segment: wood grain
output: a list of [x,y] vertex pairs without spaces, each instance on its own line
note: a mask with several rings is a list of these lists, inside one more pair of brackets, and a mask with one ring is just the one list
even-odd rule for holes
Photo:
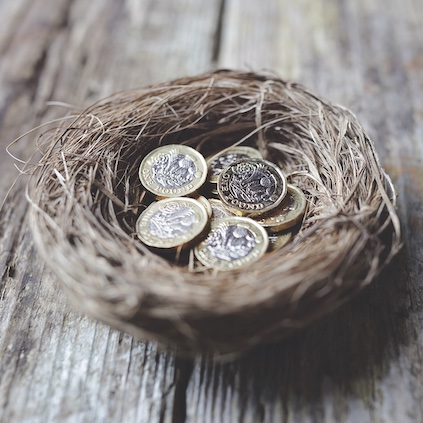
[[[206,2],[191,0],[114,0],[107,2],[99,0],[17,0],[13,2],[0,1],[0,164],[1,168],[0,199],[4,198],[18,171],[4,149],[14,138],[43,122],[62,116],[67,110],[61,106],[48,106],[50,100],[83,107],[115,91],[222,67],[275,70],[285,78],[299,80],[326,97],[355,111],[374,141],[382,163],[394,179],[399,194],[399,210],[404,232],[404,250],[381,277],[347,306],[283,343],[256,349],[233,363],[209,364],[200,357],[191,363],[160,352],[154,344],[141,342],[85,317],[68,306],[57,282],[38,259],[26,226],[25,176],[21,177],[6,199],[0,218],[0,422],[12,422],[281,422],[423,422],[423,14],[423,9],[417,0],[308,0],[210,0]],[[36,136],[25,137],[11,151],[26,160],[35,149]]]

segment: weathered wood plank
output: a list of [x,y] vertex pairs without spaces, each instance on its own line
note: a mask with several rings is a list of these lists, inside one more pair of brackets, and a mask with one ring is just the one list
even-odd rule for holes
[[198,361],[188,388],[189,422],[200,421],[206,409],[207,422],[223,421],[356,422],[414,422],[423,420],[422,313],[422,235],[421,230],[423,198],[422,135],[423,121],[421,93],[423,85],[422,36],[422,9],[411,1],[307,2],[263,2],[259,11],[254,1],[227,0],[219,65],[236,67],[271,68],[288,78],[298,79],[330,98],[355,110],[374,140],[383,163],[394,177],[399,191],[399,210],[405,231],[405,248],[393,267],[363,294],[347,307],[296,337],[278,346],[260,349],[236,363],[222,366],[208,366]]
[[[83,316],[69,308],[58,285],[36,256],[26,226],[26,206],[21,185],[10,194],[0,218],[0,421],[15,422],[283,422],[423,422],[423,291],[422,287],[423,139],[423,10],[415,0],[272,1],[235,0],[200,2],[193,0],[127,1],[18,0],[0,4],[0,146],[3,150],[10,140],[40,123],[62,115],[63,109],[46,107],[46,101],[55,100],[83,106],[117,90],[203,71],[213,66],[276,70],[286,78],[299,79],[325,96],[354,110],[373,138],[384,165],[394,178],[399,192],[399,210],[403,224],[405,245],[400,257],[380,279],[346,307],[284,343],[257,349],[235,363],[208,365],[199,358],[192,364],[158,352],[155,345],[142,343]],[[2,152],[0,162],[3,178],[0,184],[0,199],[17,173],[11,160]],[[28,157],[34,146],[34,137],[29,137],[12,150],[22,157]]]
[[[27,207],[21,184],[9,196],[1,214],[0,266],[3,277],[0,286],[0,421],[15,422],[90,422],[122,421],[135,422],[176,421],[172,416],[184,413],[173,404],[175,395],[181,396],[178,379],[180,368],[172,356],[158,352],[154,344],[145,344],[82,316],[69,308],[60,289],[35,254],[25,220]],[[162,1],[91,2],[63,0],[55,1],[38,0],[34,2],[19,0],[12,7],[3,2],[1,6],[3,26],[0,35],[1,56],[0,61],[0,142],[2,150],[17,136],[40,123],[62,115],[64,109],[47,107],[46,102],[52,100],[84,106],[115,91],[205,70],[211,66],[220,6],[219,0],[202,5],[192,0],[174,2]],[[17,173],[7,155],[1,153],[2,178],[0,190],[2,198]],[[29,157],[35,146],[33,137],[27,137],[14,148],[13,152],[24,159]]]

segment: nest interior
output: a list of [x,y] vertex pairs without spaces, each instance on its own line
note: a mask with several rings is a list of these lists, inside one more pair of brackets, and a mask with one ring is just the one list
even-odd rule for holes
[[[30,185],[30,224],[38,251],[55,272],[73,301],[85,312],[122,330],[178,348],[183,353],[205,351],[220,355],[237,353],[258,344],[277,340],[333,309],[367,285],[399,249],[400,228],[395,209],[395,192],[389,179],[380,166],[373,145],[352,113],[317,96],[299,84],[286,82],[272,75],[223,70],[120,93],[97,103],[76,117],[70,125],[56,130],[35,169]],[[290,182],[300,187],[307,196],[308,208],[300,229],[293,241],[281,249],[268,254],[247,268],[226,272],[205,269],[190,257],[183,264],[176,254],[163,257],[142,244],[135,235],[135,221],[146,205],[146,194],[138,178],[138,168],[145,154],[159,145],[183,143],[194,147],[207,156],[233,145],[249,145],[258,148],[264,157],[280,166]]]

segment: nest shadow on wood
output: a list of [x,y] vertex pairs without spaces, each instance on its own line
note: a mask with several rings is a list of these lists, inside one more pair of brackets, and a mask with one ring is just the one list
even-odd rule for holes
[[[400,228],[395,209],[395,192],[389,179],[380,166],[372,144],[351,112],[325,101],[298,84],[285,82],[271,75],[228,71],[216,72],[117,94],[94,105],[77,117],[68,127],[57,130],[36,169],[30,185],[29,196],[31,204],[30,224],[38,250],[63,283],[72,300],[86,313],[138,337],[157,340],[184,353],[203,351],[219,356],[240,352],[258,344],[278,340],[335,308],[368,284],[399,249]],[[138,168],[145,154],[159,145],[182,143],[192,146],[207,156],[236,143],[258,147],[264,158],[280,165],[290,182],[302,188],[307,197],[308,208],[300,229],[292,242],[281,249],[266,255],[248,268],[226,272],[209,271],[191,260],[181,264],[175,256],[162,257],[145,247],[135,235],[135,221],[145,206],[145,194],[138,177]]]

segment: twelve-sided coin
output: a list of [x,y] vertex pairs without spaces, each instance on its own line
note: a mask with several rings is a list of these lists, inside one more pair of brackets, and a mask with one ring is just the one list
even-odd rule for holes
[[223,271],[227,271],[246,266],[256,261],[264,255],[268,247],[269,241],[268,236],[264,228],[250,218],[236,217],[229,217],[211,221],[211,229],[206,239],[196,246],[194,250],[195,255],[200,262],[208,267],[218,269]]
[[182,145],[168,145],[157,148],[146,155],[140,166],[139,175],[142,185],[149,191],[161,197],[179,197],[191,194],[199,189],[205,181],[207,176],[207,165],[205,159],[199,152],[190,147]]
[[282,172],[277,166],[270,162],[260,159],[242,159],[228,166],[220,173],[217,186],[219,196],[224,203],[238,214],[245,216],[257,216],[268,212],[274,209],[281,203],[285,196],[287,189],[286,179]]
[[198,239],[199,236],[203,235],[207,227],[209,220],[206,210],[202,204],[195,200],[190,198],[172,198],[158,201],[153,203],[142,212],[138,219],[136,224],[137,234],[141,241],[146,245],[158,248],[172,248],[180,246],[184,247]]

